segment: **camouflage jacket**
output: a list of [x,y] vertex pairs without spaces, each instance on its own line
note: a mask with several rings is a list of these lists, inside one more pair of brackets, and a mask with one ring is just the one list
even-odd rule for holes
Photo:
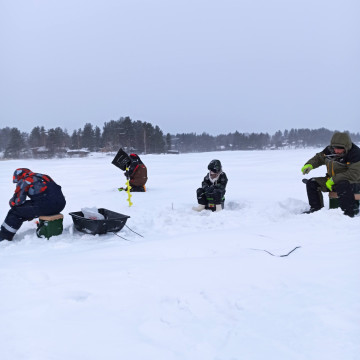
[[[346,180],[352,183],[360,183],[360,148],[356,145],[352,143],[348,133],[335,133],[331,140],[331,144],[322,151],[318,153],[312,158],[307,161],[306,164],[311,164],[315,169],[325,164],[327,168],[327,173],[326,175],[329,179],[331,176],[335,184],[341,181]],[[334,154],[332,150],[333,146],[340,146],[345,148],[345,154],[339,157]]]

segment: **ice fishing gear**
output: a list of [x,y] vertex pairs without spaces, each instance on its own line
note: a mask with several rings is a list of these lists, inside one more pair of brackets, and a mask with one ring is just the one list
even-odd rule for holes
[[119,237],[124,240],[128,241],[132,241],[130,240],[125,238],[119,235],[115,232],[113,232],[113,234]]
[[[127,177],[127,179],[126,183],[127,187],[126,191],[128,195],[127,202],[128,200],[129,206],[130,207],[134,204],[131,201],[132,194],[130,193],[131,187],[129,180],[129,177]],[[129,170],[128,166],[126,169],[127,173],[128,173]]]
[[62,234],[63,230],[63,215],[61,214],[56,214],[58,215],[46,216],[40,216],[37,224],[37,228],[36,233],[39,238],[45,237],[45,238],[49,239],[50,237],[55,236]]
[[124,172],[131,162],[131,160],[130,158],[125,151],[121,148],[120,148],[118,152],[112,161],[112,164],[119,168]]
[[[144,236],[136,232],[129,227],[130,226],[125,225],[129,230],[141,237],[145,237]],[[115,232],[113,232],[113,234],[123,239],[123,240],[130,241],[132,240],[130,240],[125,238],[119,235]]]
[[129,227],[130,226],[125,225],[129,230],[141,237],[145,237],[144,236],[136,232]]
[[115,212],[104,208],[101,208],[97,211],[105,217],[105,219],[101,220],[86,218],[82,211],[72,212],[69,213],[72,217],[73,222],[76,230],[89,234],[95,235],[98,234],[104,234],[108,232],[117,232],[121,230],[124,226],[127,220],[130,216]]

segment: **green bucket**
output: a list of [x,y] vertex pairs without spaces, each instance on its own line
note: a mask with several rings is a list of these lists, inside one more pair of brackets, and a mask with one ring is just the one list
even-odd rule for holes
[[338,198],[329,198],[329,208],[331,209],[335,209],[339,207],[339,203]]
[[[49,219],[51,220],[43,219],[39,218],[39,224],[38,222],[36,233],[39,238],[45,238],[49,239],[50,237],[55,236],[62,234],[63,230],[63,218],[61,217],[62,218],[57,218],[53,220]],[[52,218],[50,217],[44,217],[47,218]]]

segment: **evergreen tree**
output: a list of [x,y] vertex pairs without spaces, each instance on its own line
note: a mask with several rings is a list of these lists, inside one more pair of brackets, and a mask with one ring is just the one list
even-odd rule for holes
[[43,125],[40,129],[41,140],[42,142],[40,146],[44,146],[44,148],[47,144],[47,132],[44,127]]
[[95,133],[93,127],[90,123],[86,123],[88,124],[85,124],[82,134],[81,147],[87,148],[88,150],[93,151],[95,147]]
[[282,146],[283,136],[282,132],[279,129],[271,138],[271,144],[278,148]]
[[133,123],[134,131],[134,147],[138,152],[142,153],[146,153],[145,147],[146,143],[146,130],[143,122],[142,122],[138,120],[139,121],[137,121]]
[[0,129],[0,151],[4,151],[8,145],[8,144],[10,140],[11,129],[9,127],[5,127],[7,128]]
[[241,149],[242,138],[242,134],[241,134],[237,131],[236,130],[233,136],[233,145],[234,149],[238,150]]
[[69,145],[69,136],[66,131],[67,130],[63,131],[59,126],[52,130],[54,130],[54,139],[53,139],[55,146],[55,151],[57,152],[62,148],[64,148]]
[[94,143],[95,151],[98,151],[102,146],[101,135],[101,131],[99,127],[97,125],[94,130]]
[[47,147],[50,156],[54,156],[57,146],[57,139],[55,131],[55,129],[50,129],[48,130],[47,143]]
[[129,117],[124,117],[126,118],[120,118],[119,121],[119,135],[120,143],[125,147],[129,149],[131,148],[135,148],[135,129],[133,125],[133,123]]
[[167,151],[171,150],[172,144],[171,137],[170,133],[167,133],[165,142],[166,144],[166,149]]
[[165,151],[165,144],[164,137],[163,133],[158,126],[155,126],[154,132],[152,138],[152,147],[153,153],[164,153]]
[[78,131],[74,130],[73,132],[70,139],[70,148],[74,150],[75,149],[80,149],[81,145],[81,129],[76,130]]
[[34,148],[42,146],[42,141],[41,130],[39,126],[35,127],[34,127],[31,132],[29,138],[28,143],[31,148]]
[[110,150],[115,151],[120,147],[125,146],[125,145],[121,143],[120,134],[121,136],[121,128],[120,121],[111,120],[110,122],[105,122],[103,129],[102,138],[103,145],[105,146],[107,150]]
[[151,145],[151,141],[153,134],[154,130],[151,124],[146,122],[144,123],[143,124],[143,134],[144,148],[144,152],[145,154],[153,152],[152,151]]
[[12,158],[16,159],[20,157],[20,152],[24,149],[25,145],[25,143],[24,138],[20,131],[16,128],[12,128],[10,132],[10,136],[9,141],[6,147],[4,155],[5,158]]

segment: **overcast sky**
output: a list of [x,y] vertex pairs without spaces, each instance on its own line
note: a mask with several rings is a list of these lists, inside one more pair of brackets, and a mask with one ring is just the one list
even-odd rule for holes
[[360,131],[360,0],[352,0],[95,0],[0,0],[0,128],[8,126],[29,132],[34,126],[43,125],[47,129],[59,126],[71,132],[89,122],[102,128],[104,122],[124,116],[158,125],[165,133],[189,132],[217,134],[232,132],[267,132],[271,134],[280,129],[326,127],[330,129]]

